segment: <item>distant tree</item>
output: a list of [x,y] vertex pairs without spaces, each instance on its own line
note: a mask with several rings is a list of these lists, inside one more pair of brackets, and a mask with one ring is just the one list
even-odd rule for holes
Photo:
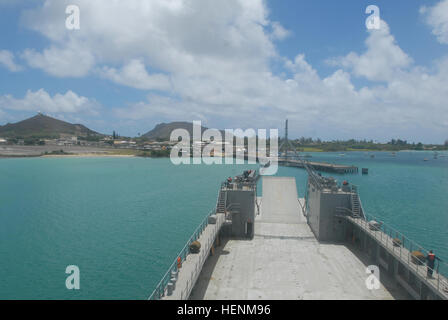
[[168,150],[155,150],[151,151],[151,157],[158,157],[156,158],[165,157],[169,157],[170,155],[170,151]]
[[34,138],[28,138],[24,139],[24,144],[27,145],[36,145],[38,142],[38,140]]

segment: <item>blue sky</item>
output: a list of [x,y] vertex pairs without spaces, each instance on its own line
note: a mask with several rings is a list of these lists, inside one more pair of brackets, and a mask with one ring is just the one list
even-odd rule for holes
[[[80,122],[102,133],[118,132],[131,136],[146,132],[159,122],[201,120],[210,128],[282,128],[285,117],[290,119],[290,133],[291,137],[310,136],[327,140],[354,138],[386,141],[395,138],[441,144],[448,136],[448,51],[448,0],[420,1],[373,1],[351,0],[344,1],[246,0],[211,1],[199,0],[132,0],[111,4],[104,0],[42,1],[22,1],[0,0],[0,125],[21,120],[39,111],[70,122]],[[66,30],[65,25],[67,4],[76,4],[80,9],[81,30]],[[380,30],[367,30],[365,8],[372,4],[379,6],[382,20]]]

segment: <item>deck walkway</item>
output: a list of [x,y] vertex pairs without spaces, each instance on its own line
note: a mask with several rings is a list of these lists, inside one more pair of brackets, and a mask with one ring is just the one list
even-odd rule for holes
[[184,300],[188,298],[192,289],[194,286],[205,262],[209,256],[210,250],[215,240],[217,235],[225,220],[224,214],[217,213],[217,219],[216,224],[208,224],[197,241],[201,243],[200,253],[196,254],[189,254],[182,264],[182,266],[179,270],[178,277],[175,288],[172,295],[163,297],[162,300]]
[[397,259],[401,263],[406,266],[406,265],[410,266],[410,271],[414,273],[419,279],[433,288],[442,297],[440,298],[448,299],[448,279],[434,270],[433,278],[427,278],[427,267],[424,265],[419,265],[412,262],[411,253],[408,249],[402,246],[395,246],[393,243],[393,238],[379,230],[371,230],[367,222],[363,219],[359,218],[347,217],[347,219],[360,228],[366,233],[376,240],[384,248]]
[[208,299],[239,300],[256,299],[288,300],[305,299],[383,299],[406,298],[385,276],[381,281],[387,284],[387,290],[382,283],[380,290],[368,290],[365,283],[367,278],[366,271],[367,262],[361,261],[346,245],[319,243],[315,238],[302,213],[298,199],[295,178],[283,177],[263,177],[263,196],[259,201],[261,205],[260,215],[256,216],[254,240],[228,240],[206,262],[190,296],[192,300]]

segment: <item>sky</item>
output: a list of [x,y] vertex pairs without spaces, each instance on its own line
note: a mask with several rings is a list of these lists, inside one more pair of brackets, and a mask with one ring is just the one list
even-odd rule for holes
[[[161,122],[200,120],[205,127],[223,129],[283,129],[285,119],[289,118],[289,136],[293,138],[304,136],[327,140],[346,139],[365,139],[383,142],[398,138],[412,142],[443,143],[448,137],[448,0],[346,0],[342,1],[308,0],[11,0],[0,0],[0,125],[16,122],[32,116],[39,112],[73,123],[81,123],[98,132],[109,134],[115,131],[124,136],[136,136],[145,133]],[[365,20],[371,15],[365,11],[370,4],[379,7],[379,29],[367,29]],[[73,23],[71,12],[66,13],[67,5],[76,5],[79,9],[79,29],[67,28],[66,22]]]

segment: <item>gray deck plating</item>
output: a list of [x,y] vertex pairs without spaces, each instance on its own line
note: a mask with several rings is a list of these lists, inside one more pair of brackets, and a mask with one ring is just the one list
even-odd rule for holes
[[310,299],[385,299],[404,298],[399,290],[395,290],[393,285],[387,285],[387,290],[382,284],[379,290],[369,290],[366,286],[366,263],[360,260],[350,249],[343,245],[318,243],[301,212],[297,194],[295,178],[277,177],[263,177],[263,196],[259,201],[261,205],[261,214],[257,217],[255,225],[255,236],[253,240],[230,240],[222,245],[206,262],[189,299],[271,299],[275,300]]

